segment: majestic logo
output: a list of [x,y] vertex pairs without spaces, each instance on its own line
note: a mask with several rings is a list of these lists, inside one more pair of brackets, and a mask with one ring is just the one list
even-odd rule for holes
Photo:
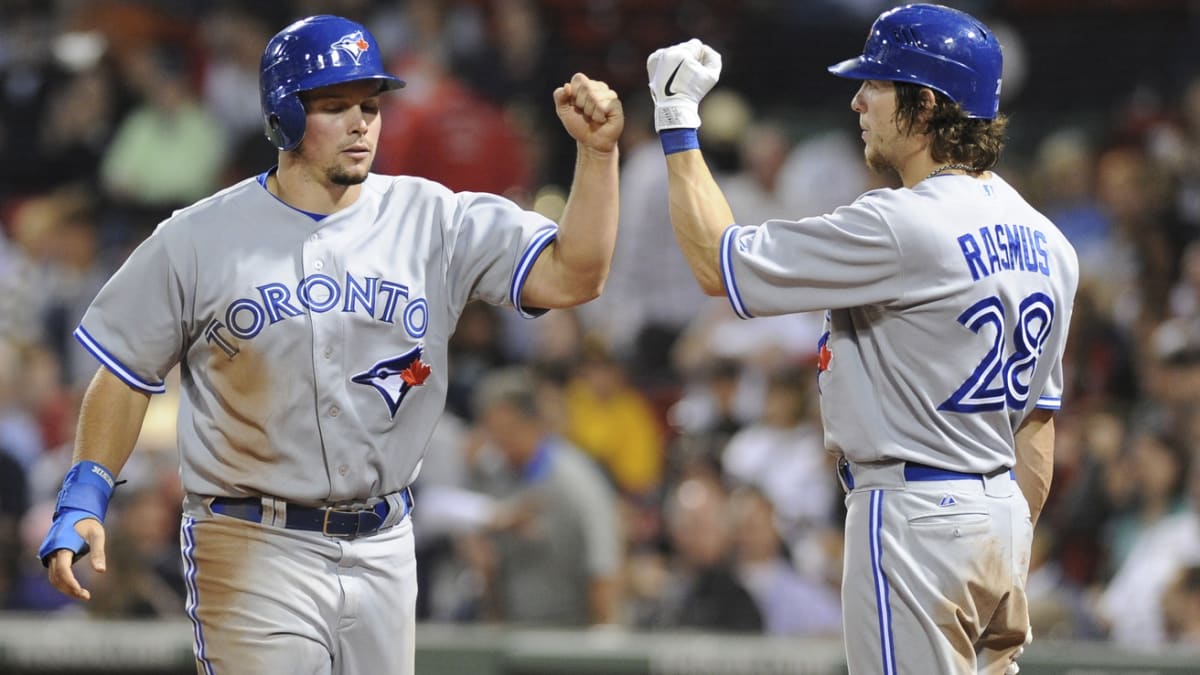
[[367,370],[352,377],[353,382],[375,387],[387,404],[393,419],[406,395],[413,387],[422,385],[431,373],[431,368],[420,360],[424,349],[420,345],[403,354],[379,361]]
[[939,507],[946,507],[955,506],[957,502],[952,495],[947,494],[942,497],[939,503]]
[[369,50],[370,44],[365,38],[362,31],[357,31],[341,38],[336,42],[331,45],[331,49],[344,51],[349,55],[356,65],[360,65],[360,59],[362,55]]

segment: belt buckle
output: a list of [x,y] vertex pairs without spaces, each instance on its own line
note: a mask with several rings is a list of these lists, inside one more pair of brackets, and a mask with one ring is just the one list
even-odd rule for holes
[[331,514],[335,513],[356,513],[358,509],[346,507],[324,507],[324,515],[321,532],[325,536],[339,538],[351,539],[357,536],[361,523],[359,518],[355,518],[353,531],[348,533],[334,532],[330,532],[329,529]]

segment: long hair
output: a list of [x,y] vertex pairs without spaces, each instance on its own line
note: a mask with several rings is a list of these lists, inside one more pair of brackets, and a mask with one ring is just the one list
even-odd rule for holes
[[[1008,123],[1007,116],[1001,114],[993,119],[968,118],[963,112],[961,106],[939,92],[933,90],[935,101],[931,112],[922,106],[920,91],[926,87],[906,82],[895,82],[897,104],[895,118],[899,129],[906,133],[930,133],[930,146],[932,159],[937,162],[959,163],[967,165],[978,171],[990,169],[996,164],[1003,146],[1003,139]],[[920,127],[922,112],[928,112],[928,117],[924,127]]]

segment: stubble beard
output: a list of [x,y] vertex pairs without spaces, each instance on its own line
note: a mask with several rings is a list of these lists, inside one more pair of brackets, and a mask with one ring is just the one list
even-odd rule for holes
[[326,177],[331,184],[348,187],[361,184],[367,179],[368,171],[364,170],[360,172],[350,170],[340,166],[332,166],[326,172]]
[[877,148],[868,147],[865,152],[865,160],[868,168],[877,173],[884,174],[896,171],[894,164]]
[[[350,168],[334,163],[324,170],[325,177],[329,184],[346,187],[354,186],[365,182],[369,172],[369,168],[360,171],[356,168]],[[302,143],[297,149],[298,155],[310,163],[313,159],[306,151],[306,146]]]

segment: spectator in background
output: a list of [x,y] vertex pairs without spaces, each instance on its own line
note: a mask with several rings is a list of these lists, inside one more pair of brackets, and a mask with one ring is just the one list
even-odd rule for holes
[[40,130],[44,122],[45,107],[56,75],[50,59],[50,41],[45,38],[49,31],[50,16],[31,8],[18,8],[10,15],[6,6],[3,24],[0,28],[0,193],[28,194],[45,188],[38,144],[41,138]]
[[[263,22],[245,11],[226,6],[204,17],[200,25],[200,37],[207,56],[201,76],[201,96],[204,105],[223,132],[229,155],[221,173],[220,183],[231,184],[247,175],[262,173],[275,164],[278,158],[271,146],[262,142],[264,133],[258,81],[262,47],[271,35]],[[278,21],[282,24],[294,17],[289,16]]]
[[263,132],[262,112],[259,101],[259,73],[262,47],[270,37],[270,32],[258,19],[227,5],[206,16],[200,26],[200,35],[208,58],[203,65],[201,91],[204,105],[225,133],[228,144],[233,145],[244,139],[261,143]]
[[1065,579],[1083,586],[1093,584],[1108,575],[1102,570],[1105,544],[1104,531],[1116,510],[1109,481],[1116,473],[1112,468],[1119,460],[1127,433],[1126,413],[1114,407],[1110,409],[1103,408],[1080,411],[1064,416],[1061,435],[1056,434],[1055,471],[1055,485],[1040,523],[1053,528],[1054,555]]
[[735,315],[728,301],[720,298],[709,298],[699,313],[694,316],[675,346],[672,355],[676,371],[689,382],[684,394],[685,401],[696,394],[696,375],[716,359],[733,359],[742,366],[732,409],[743,424],[756,421],[764,404],[768,378],[779,369],[815,362],[817,343],[822,330],[823,312],[807,312],[757,318],[753,321],[745,321]]
[[44,202],[29,199],[13,210],[13,219],[11,223],[11,237],[6,235],[5,228],[0,228],[0,339],[29,343],[43,338],[42,314],[45,303],[41,290],[50,275],[49,258],[52,245],[50,238],[50,219]]
[[[120,113],[119,90],[108,63],[97,59],[94,65],[90,64],[71,74],[50,94],[39,136],[39,151],[42,157],[41,170],[45,175],[44,183],[48,186],[82,183],[92,190],[98,187],[97,175],[105,151],[112,139]],[[69,38],[78,41],[94,41],[97,48],[104,48],[104,39],[93,34],[77,34]]]
[[1104,270],[1105,261],[1111,254],[1112,223],[1094,194],[1095,156],[1083,131],[1072,126],[1049,134],[1040,142],[1035,156],[1031,188],[1037,205],[1050,220],[1055,223],[1076,249],[1082,270]]
[[732,436],[721,457],[723,473],[731,483],[754,487],[772,503],[778,529],[799,569],[809,578],[820,580],[836,578],[824,544],[834,523],[833,509],[840,496],[831,455],[825,450],[821,428],[815,417],[815,379],[808,369],[793,368],[778,371],[770,376],[761,419]]
[[716,358],[693,374],[693,393],[675,404],[668,412],[668,420],[677,433],[668,450],[668,470],[672,478],[696,464],[703,464],[715,473],[720,471],[722,455],[731,438],[743,428],[744,424],[736,409],[736,397],[742,366],[735,358]]
[[735,568],[739,580],[754,598],[762,615],[766,634],[801,636],[838,636],[841,631],[840,599],[836,587],[806,579],[798,573],[787,558],[776,527],[775,511],[769,498],[755,488],[741,488],[734,492],[730,501],[730,510],[734,525],[736,561]]
[[1101,595],[1096,608],[1100,622],[1109,628],[1109,637],[1122,646],[1149,649],[1163,644],[1167,638],[1163,609],[1163,602],[1170,584],[1182,568],[1200,563],[1200,462],[1192,462],[1188,484],[1188,507],[1185,511],[1165,517],[1142,530],[1126,558]]
[[72,338],[72,333],[90,304],[115,268],[102,257],[96,220],[99,208],[91,194],[76,190],[61,190],[43,198],[51,201],[55,214],[50,236],[52,241],[49,260],[52,277],[41,289],[45,305],[42,316],[46,346],[53,351],[61,365],[63,381],[72,386],[84,387],[94,374],[94,359]]
[[646,495],[659,487],[662,476],[664,449],[663,433],[657,416],[646,397],[629,383],[625,369],[600,341],[585,340],[584,350],[575,375],[567,387],[566,400],[567,425],[566,434],[570,441],[601,464],[623,494],[637,496]]
[[1110,477],[1108,482],[1113,493],[1111,498],[1118,506],[1118,510],[1109,520],[1106,534],[1109,563],[1116,570],[1151,532],[1170,517],[1186,510],[1185,491],[1190,460],[1187,449],[1170,436],[1160,432],[1145,430],[1135,435],[1126,453],[1109,467]]
[[413,39],[396,59],[392,70],[405,73],[407,85],[404,96],[389,100],[382,110],[383,124],[374,171],[385,174],[418,176],[439,182],[456,191],[468,190],[500,194],[523,204],[531,203],[533,171],[521,133],[505,110],[479,95],[453,73],[451,55],[442,51],[454,45],[439,40],[448,10],[436,3],[421,1],[411,6]]
[[37,421],[30,408],[25,381],[26,373],[23,367],[26,351],[31,348],[0,338],[0,451],[16,463],[22,472],[28,472],[44,448],[44,442]]
[[447,410],[464,420],[469,421],[473,419],[471,396],[478,383],[487,372],[507,365],[509,359],[503,347],[501,317],[494,307],[482,302],[471,302],[465,306],[449,343],[450,371],[448,377]]
[[1200,237],[1200,75],[1193,75],[1183,88],[1177,117],[1152,129],[1148,139],[1148,151],[1159,161],[1170,174],[1175,187],[1174,200],[1174,210],[1184,228],[1181,234],[1184,239],[1190,240]]
[[1170,287],[1177,266],[1166,209],[1164,174],[1140,149],[1119,146],[1100,155],[1097,167],[1097,193],[1112,220],[1113,228],[1103,266],[1081,267],[1081,282],[1094,280],[1104,292],[1101,301],[1107,312],[1138,341],[1147,339],[1149,331],[1165,317]]
[[515,623],[562,626],[615,623],[618,610],[618,590],[615,583],[621,551],[615,495],[596,467],[574,447],[548,432],[537,383],[528,369],[514,368],[491,372],[476,390],[476,413],[482,432],[504,461],[492,474],[478,477],[480,490],[497,498],[523,497],[536,503],[536,511],[517,527],[493,534],[495,568],[488,573],[490,603],[498,619]]
[[1131,334],[1117,323],[1105,303],[1111,291],[1105,282],[1096,276],[1089,280],[1081,282],[1076,295],[1071,327],[1071,339],[1067,344],[1064,356],[1064,371],[1067,391],[1077,403],[1072,409],[1077,412],[1088,411],[1113,403],[1132,404],[1139,396],[1139,369],[1146,363],[1145,354],[1134,348]]
[[784,194],[785,188],[781,183],[781,171],[792,146],[788,133],[778,122],[761,120],[749,125],[742,134],[737,146],[739,167],[736,172],[720,179],[719,183],[726,194],[737,223],[760,223],[787,213]]
[[794,145],[779,171],[780,192],[784,201],[784,210],[775,212],[771,217],[797,217],[803,214],[830,213],[839,206],[850,203],[865,191],[879,187],[896,187],[896,178],[885,174],[868,171],[862,160],[862,151],[858,137],[837,128],[819,130]]
[[168,210],[196,201],[216,189],[225,156],[225,133],[216,120],[195,98],[188,77],[185,55],[177,48],[163,45],[145,50],[132,63],[133,84],[143,101],[121,123],[100,167],[103,183],[109,195],[118,202],[136,208]]
[[665,506],[667,528],[675,555],[669,576],[660,592],[658,609],[651,618],[652,626],[659,628],[738,632],[761,632],[764,627],[763,617],[753,597],[738,578],[733,567],[733,524],[728,506],[728,497],[716,478],[700,473],[685,479],[670,494]]

